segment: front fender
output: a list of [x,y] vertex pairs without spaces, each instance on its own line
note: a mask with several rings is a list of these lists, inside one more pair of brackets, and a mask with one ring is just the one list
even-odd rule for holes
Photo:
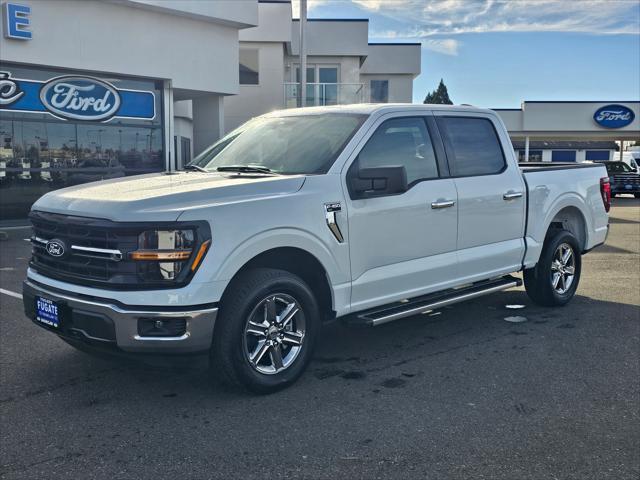
[[[348,250],[344,250],[340,252],[332,252],[331,248],[320,238],[305,230],[293,228],[279,228],[261,232],[252,236],[236,246],[226,257],[219,267],[213,274],[220,299],[224,290],[232,278],[250,261],[259,255],[270,250],[284,247],[297,248],[310,254],[321,264],[327,275],[332,295],[333,308],[339,316],[349,312],[351,283],[349,276]],[[348,249],[345,244],[333,246],[338,249]],[[342,267],[337,260],[339,258],[344,260]]]
[[333,256],[331,251],[320,238],[305,230],[292,228],[279,228],[261,232],[245,240],[229,253],[226,259],[220,266],[215,276],[217,280],[230,280],[247,262],[266,251],[285,246],[303,250],[314,256],[325,269],[331,284],[341,283],[347,280],[342,273]]

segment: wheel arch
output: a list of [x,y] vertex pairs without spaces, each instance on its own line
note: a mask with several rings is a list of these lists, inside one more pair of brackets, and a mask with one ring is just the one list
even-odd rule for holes
[[527,249],[523,264],[525,269],[534,267],[538,261],[545,241],[551,230],[559,228],[565,228],[577,237],[582,253],[590,248],[592,240],[589,233],[593,228],[594,220],[581,196],[572,192],[566,192],[553,202],[546,212],[542,213],[548,207],[543,203],[539,205],[539,210],[533,210],[538,207],[530,206],[528,210],[529,223],[526,234]]
[[237,269],[224,290],[222,296],[222,302],[225,295],[233,285],[235,279],[245,272],[253,268],[271,268],[287,271],[298,276],[307,283],[316,296],[321,310],[322,319],[327,320],[335,319],[334,297],[329,274],[320,260],[314,255],[303,248],[288,246],[284,247],[274,247],[256,254]]
[[587,222],[584,213],[576,206],[570,205],[562,208],[555,214],[549,223],[545,237],[554,229],[563,229],[569,231],[577,238],[581,251],[585,251],[588,240]]

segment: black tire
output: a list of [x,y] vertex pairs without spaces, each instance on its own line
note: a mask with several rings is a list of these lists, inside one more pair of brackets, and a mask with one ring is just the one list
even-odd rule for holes
[[[221,302],[213,338],[211,354],[213,371],[226,383],[262,394],[274,392],[290,385],[296,381],[304,371],[311,359],[320,326],[320,317],[318,304],[310,288],[301,278],[287,271],[267,268],[255,268],[242,273],[230,285]],[[267,307],[264,303],[273,302],[275,311],[283,298],[288,299],[285,304],[293,299],[301,314],[296,314],[290,322],[290,329],[301,322],[303,326],[301,345],[296,354],[291,357],[290,364],[277,373],[264,373],[257,370],[271,367],[259,364],[271,362],[276,370],[276,362],[272,356],[274,348],[270,348],[255,364],[251,364],[248,342],[253,340],[253,336],[246,332],[250,318],[256,321],[260,319],[257,308],[267,316]],[[265,342],[282,342],[274,346],[280,353],[280,366],[286,351],[292,352],[293,347],[278,337],[277,332],[270,331],[277,326],[274,322],[273,327],[269,327],[269,334],[264,335]],[[261,342],[263,337],[256,337],[256,353],[259,349],[258,338]]]
[[[578,240],[571,232],[559,229],[550,231],[547,236],[537,266],[524,271],[524,282],[527,293],[534,302],[543,306],[562,306],[567,304],[575,294],[579,283],[581,271],[581,252]],[[574,261],[573,266],[574,272],[571,282],[566,291],[562,292],[555,288],[553,282],[555,273],[552,269],[554,258],[562,245],[567,245],[571,248]],[[565,282],[568,274],[562,273]],[[559,286],[564,281],[560,278]]]
[[639,199],[640,197],[640,193],[634,193],[634,197],[637,199]]

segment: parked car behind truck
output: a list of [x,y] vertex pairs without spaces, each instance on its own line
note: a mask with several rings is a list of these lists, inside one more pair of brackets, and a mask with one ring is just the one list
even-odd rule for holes
[[359,105],[277,111],[249,121],[204,152],[183,172],[171,172],[98,182],[50,192],[35,203],[31,212],[33,255],[24,285],[24,304],[27,317],[77,347],[131,353],[208,354],[216,371],[228,381],[256,392],[270,392],[293,383],[308,365],[322,323],[337,318],[359,325],[374,326],[521,284],[511,273],[522,272],[527,293],[540,305],[564,306],[574,296],[580,279],[582,255],[605,241],[608,232],[609,180],[605,167],[598,164],[517,164],[506,129],[495,112],[471,107],[423,105]]
[[618,194],[633,194],[636,198],[640,198],[640,174],[637,173],[623,161],[603,161],[601,162],[597,162],[604,165],[610,178],[611,194],[614,198]]

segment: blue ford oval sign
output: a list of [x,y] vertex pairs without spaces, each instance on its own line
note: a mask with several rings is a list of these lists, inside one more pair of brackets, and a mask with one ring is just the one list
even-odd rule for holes
[[40,91],[40,99],[43,105],[48,111],[57,116],[69,119],[95,121],[101,121],[108,120],[116,114],[121,104],[120,96],[115,87],[104,81],[92,77],[72,76],[65,76],[52,79],[43,85]]
[[599,108],[595,113],[593,118],[600,126],[607,128],[622,128],[632,123],[635,117],[634,112],[629,108],[622,105],[612,104]]

